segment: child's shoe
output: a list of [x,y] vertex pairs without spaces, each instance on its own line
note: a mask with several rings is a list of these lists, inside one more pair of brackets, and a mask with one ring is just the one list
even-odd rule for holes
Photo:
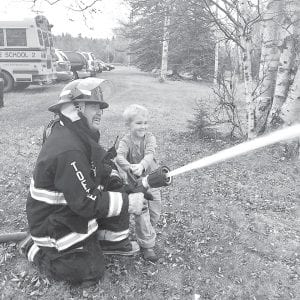
[[158,258],[153,249],[154,248],[143,248],[143,258],[148,261],[155,262],[159,261],[158,260]]

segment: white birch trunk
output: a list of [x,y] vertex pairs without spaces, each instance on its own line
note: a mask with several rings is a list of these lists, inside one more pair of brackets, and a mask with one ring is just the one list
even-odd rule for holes
[[[216,85],[218,82],[219,64],[219,36],[218,29],[216,29],[215,32],[216,43],[215,46],[215,54],[214,71],[214,84]],[[216,18],[218,18],[218,8],[216,5]],[[218,0],[216,0],[216,3],[218,3]]]
[[[285,41],[282,48],[278,70],[275,90],[274,95],[273,103],[268,120],[268,124],[272,123],[272,119],[274,123],[282,117],[283,117],[287,124],[292,123],[288,116],[292,118],[292,114],[286,112],[293,110],[292,106],[294,105],[295,89],[298,89],[294,86],[290,88],[289,83],[291,79],[291,71],[297,62],[295,61],[296,53],[295,47],[296,37],[299,36],[300,30],[299,31],[300,13],[300,0],[286,0],[285,3],[287,16],[283,25],[285,29],[284,33],[286,36]],[[281,111],[283,104],[284,105],[284,110],[282,113]],[[285,106],[284,103],[287,98],[287,102]]]
[[243,80],[244,76],[243,75],[243,64],[242,55],[240,47],[237,46],[236,49],[236,67],[238,71],[238,78],[239,80]]
[[267,5],[266,12],[264,16],[263,28],[262,45],[260,65],[259,76],[259,81],[260,87],[257,92],[259,92],[256,103],[255,118],[256,123],[255,128],[256,134],[264,133],[269,112],[271,108],[275,86],[277,71],[279,62],[280,52],[279,48],[280,44],[280,29],[279,25],[280,21],[280,16],[283,9],[283,0],[270,0]]
[[218,82],[219,64],[219,42],[217,39],[215,46],[215,54],[214,71],[214,84],[216,85]]
[[247,40],[246,37],[242,37],[241,41],[244,48],[243,53],[243,74],[244,76],[245,94],[247,106],[247,133],[248,139],[251,139],[255,137],[255,131],[254,133],[255,125],[255,105],[254,100],[252,95],[253,83],[252,75],[251,60],[251,41]]
[[[284,122],[285,126],[300,122],[300,67],[298,63],[298,70],[295,75],[294,80],[289,92],[288,96],[281,109],[280,117]],[[294,158],[299,156],[299,139],[297,140],[293,139],[285,142],[284,144],[285,150],[285,156],[289,158]]]
[[[255,127],[255,107],[252,94],[253,84],[252,72],[251,61],[251,52],[252,46],[249,28],[243,28],[241,36],[241,42],[243,49],[242,53],[243,57],[242,62],[243,60],[243,72],[245,91],[245,95],[247,106],[247,131],[248,139],[255,137],[254,131]],[[240,10],[243,15],[243,20],[248,21],[250,17],[249,8],[248,2],[244,0],[241,0],[239,6],[240,4]],[[247,26],[246,23],[242,25]]]
[[295,55],[294,47],[295,45],[295,41],[293,37],[289,36],[285,41],[281,51],[277,75],[275,88],[273,102],[268,118],[267,125],[270,126],[273,124],[276,125],[276,121],[278,121],[281,108],[286,99],[289,88],[289,83],[292,65],[294,61]]
[[163,82],[166,80],[168,65],[168,54],[169,36],[170,16],[169,7],[167,7],[164,22],[164,31],[163,35],[162,52],[161,71],[160,77],[160,81]]
[[286,125],[289,125],[296,122],[300,122],[300,67],[298,63],[298,69],[295,76],[294,80],[289,92],[286,100],[282,106],[280,117],[283,120]]

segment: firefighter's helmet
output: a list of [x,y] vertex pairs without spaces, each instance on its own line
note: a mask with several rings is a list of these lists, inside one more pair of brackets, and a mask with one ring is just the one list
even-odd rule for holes
[[103,101],[112,94],[112,85],[110,81],[98,78],[87,78],[85,79],[78,79],[71,82],[66,85],[63,89],[59,97],[59,101],[55,104],[49,107],[48,110],[55,113],[59,112],[62,105],[66,103],[73,103],[75,104],[80,102],[95,103],[99,103],[101,109],[105,109],[109,106],[107,102]]

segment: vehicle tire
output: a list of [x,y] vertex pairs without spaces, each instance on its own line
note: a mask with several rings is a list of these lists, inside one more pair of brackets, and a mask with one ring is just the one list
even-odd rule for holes
[[3,78],[4,82],[4,92],[9,92],[13,90],[14,86],[14,80],[12,76],[8,73],[4,71],[1,72],[1,77]]
[[73,71],[73,75],[72,80],[80,79],[79,78],[78,73],[75,71]]
[[19,83],[15,83],[15,89],[20,90],[22,90],[30,86],[31,83],[23,82],[21,83],[20,81]]

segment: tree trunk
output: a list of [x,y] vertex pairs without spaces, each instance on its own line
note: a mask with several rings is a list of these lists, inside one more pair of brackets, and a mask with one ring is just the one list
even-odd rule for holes
[[285,124],[289,125],[293,123],[298,122],[300,121],[300,67],[298,62],[298,69],[295,75],[294,80],[292,86],[291,86],[286,100],[282,106],[280,117],[284,122]]
[[219,64],[219,41],[216,41],[215,48],[215,54],[214,71],[214,84],[216,85],[218,82]]
[[243,68],[244,78],[245,92],[247,107],[247,131],[248,139],[251,139],[255,137],[255,131],[254,133],[255,125],[255,105],[252,93],[253,85],[252,73],[251,64],[251,41],[245,37],[241,37],[241,41],[244,48],[243,51]]
[[251,62],[251,52],[252,46],[250,32],[250,28],[247,27],[248,20],[250,19],[249,6],[247,1],[243,0],[239,3],[240,7],[240,10],[243,15],[243,24],[244,28],[242,28],[241,32],[241,42],[243,49],[242,48],[243,62],[243,73],[245,89],[245,95],[247,106],[247,131],[248,139],[252,139],[255,135],[254,136],[255,122],[255,108],[254,101],[252,93],[253,85],[252,71]]
[[267,5],[266,12],[264,16],[263,27],[262,45],[259,75],[259,82],[258,97],[256,103],[255,117],[256,119],[255,130],[257,134],[263,133],[265,129],[268,116],[271,108],[275,86],[276,78],[279,62],[280,52],[279,48],[280,44],[280,28],[279,26],[281,13],[283,9],[283,0],[270,0]]
[[[296,57],[296,40],[300,32],[299,28],[300,16],[300,2],[297,0],[285,0],[286,10],[286,16],[285,21],[283,25],[286,36],[281,52],[274,95],[273,103],[268,120],[268,124],[272,125],[276,125],[277,122],[282,123],[281,115],[284,119],[288,123],[292,122],[289,120],[288,114],[291,118],[291,116],[287,111],[293,108],[288,107],[294,104],[294,95],[293,95],[295,87],[292,87],[289,92],[291,77],[292,69],[296,67],[297,63],[295,59]],[[281,114],[282,107],[287,98],[288,99],[286,104],[284,106],[284,110]],[[289,95],[287,97],[288,91]]]
[[168,54],[169,36],[170,16],[170,12],[169,5],[166,10],[166,12],[164,22],[164,29],[162,51],[161,71],[160,77],[160,81],[163,82],[166,80],[167,71],[168,67]]
[[242,80],[244,79],[243,68],[243,64],[241,51],[240,47],[236,46],[236,58],[235,56],[236,63],[237,77],[238,80]]
[[291,72],[291,68],[295,58],[295,40],[293,36],[289,36],[284,42],[281,52],[278,69],[275,88],[273,102],[268,118],[267,124],[271,127],[271,126],[276,127],[280,124],[280,120],[279,116],[281,108],[286,99],[289,88],[289,83]]
[[[218,82],[219,64],[219,35],[218,28],[216,28],[215,33],[216,42],[215,47],[215,53],[214,70],[214,84],[216,85]],[[218,8],[216,5],[216,12],[215,10],[216,16],[217,19],[218,17]],[[218,3],[218,0],[216,0],[216,3]]]

